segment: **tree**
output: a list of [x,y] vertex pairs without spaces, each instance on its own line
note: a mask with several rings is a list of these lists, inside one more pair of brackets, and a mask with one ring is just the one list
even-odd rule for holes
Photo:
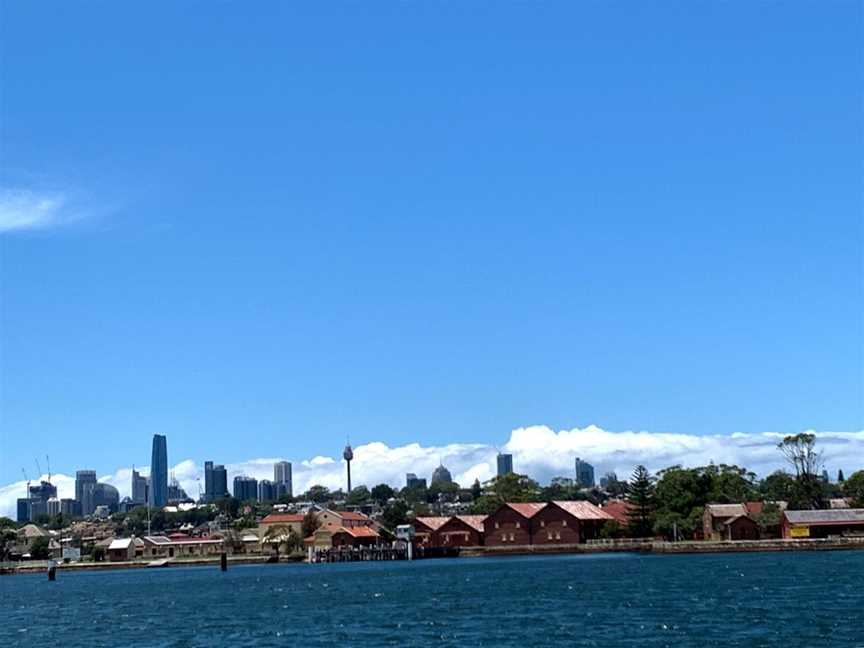
[[34,539],[30,545],[29,552],[33,559],[42,560],[48,559],[50,557],[49,538],[45,536],[41,536]]
[[395,493],[393,489],[388,485],[384,483],[381,483],[372,488],[371,493],[371,498],[381,506],[384,506],[388,501],[394,497]]
[[494,478],[486,482],[483,486],[482,495],[473,502],[472,511],[476,514],[489,514],[493,512],[505,502],[525,502],[538,501],[541,496],[541,490],[538,483],[525,475],[514,473],[509,473]]
[[837,482],[842,484],[845,480],[844,478],[844,474],[842,468],[838,470],[837,478]]
[[544,501],[567,500],[584,500],[585,496],[581,491],[577,483],[573,479],[564,477],[553,477],[548,486],[542,489],[541,493],[541,497]]
[[843,495],[852,499],[852,506],[856,508],[864,508],[864,470],[859,470],[852,474],[843,484]]
[[320,525],[315,509],[310,508],[303,518],[301,525],[301,530],[304,538],[308,538],[312,536],[319,527]]
[[798,485],[799,504],[803,507],[813,509],[822,508],[824,504],[824,495],[822,482],[818,475],[822,464],[822,457],[815,445],[816,438],[814,434],[806,433],[800,433],[795,435],[787,436],[777,446],[789,464],[793,467],[796,481]]
[[474,500],[478,499],[482,494],[482,488],[480,483],[479,478],[475,478],[475,480],[471,488],[471,493]]
[[331,493],[326,487],[319,485],[314,485],[309,488],[303,496],[304,500],[316,503],[325,503],[331,499]]
[[600,529],[599,536],[600,538],[609,539],[614,539],[624,537],[624,529],[622,529],[618,521],[614,520],[606,520]]
[[651,535],[653,530],[655,507],[655,493],[654,480],[645,466],[639,464],[634,471],[627,488],[626,500],[630,506],[628,512],[628,523],[631,534],[637,537],[646,537]]
[[398,525],[407,524],[408,520],[407,516],[408,512],[408,506],[403,500],[395,500],[387,505],[382,513],[381,524],[388,529],[394,531]]
[[765,537],[775,532],[781,524],[782,512],[779,506],[772,502],[764,504],[761,512],[754,515],[753,518],[759,527],[761,536]]
[[[0,526],[0,561],[7,560],[17,540],[17,533],[14,526]],[[0,518],[0,525],[2,521],[9,518]]]
[[778,470],[764,478],[759,485],[759,490],[764,500],[773,502],[782,501],[791,503],[797,498],[797,485],[795,479],[790,475],[784,471]]
[[363,484],[352,489],[346,500],[346,504],[352,506],[359,506],[368,503],[371,498],[370,490]]

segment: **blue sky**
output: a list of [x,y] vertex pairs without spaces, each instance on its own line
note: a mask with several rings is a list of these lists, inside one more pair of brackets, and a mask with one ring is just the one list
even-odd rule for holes
[[864,229],[862,225],[862,9],[859,3],[630,3],[310,4],[164,3],[135,7],[101,3],[7,2],[3,4],[0,124],[4,231],[0,236],[0,380],[0,483],[11,481],[49,451],[55,471],[148,464],[151,434],[168,434],[170,459],[242,461],[256,457],[336,455],[344,442],[504,444],[514,428],[542,424],[557,430],[585,426],[701,435],[864,429]]

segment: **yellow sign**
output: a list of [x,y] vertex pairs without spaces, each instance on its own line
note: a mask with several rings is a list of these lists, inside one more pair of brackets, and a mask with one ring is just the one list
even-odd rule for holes
[[790,532],[790,536],[794,538],[806,538],[810,537],[810,530],[809,526],[801,526],[799,527],[791,527]]

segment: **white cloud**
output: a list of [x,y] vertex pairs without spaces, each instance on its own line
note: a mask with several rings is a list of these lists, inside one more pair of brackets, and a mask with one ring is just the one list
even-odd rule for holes
[[[573,476],[575,456],[579,456],[594,465],[598,477],[608,471],[615,471],[621,479],[627,477],[637,463],[643,463],[653,472],[677,463],[687,466],[704,465],[710,462],[739,464],[763,476],[784,465],[776,445],[785,434],[773,433],[698,436],[694,435],[644,432],[610,432],[595,426],[556,432],[545,425],[515,429],[501,451],[514,454],[514,468],[544,483],[555,476]],[[456,482],[468,486],[477,478],[482,482],[494,475],[496,449],[489,444],[455,444],[425,447],[415,443],[392,448],[378,441],[355,447],[352,468],[352,483],[372,486],[382,482],[401,487],[408,471],[428,479],[439,461],[449,468]],[[848,474],[864,467],[864,431],[854,432],[817,432],[818,445],[823,452],[825,464],[834,476],[838,467]],[[333,489],[345,486],[345,462],[340,458],[317,456],[307,460],[292,459],[295,494],[317,483]],[[280,458],[262,458],[226,465],[230,485],[236,475],[244,474],[260,479],[273,479],[273,464]],[[197,498],[199,483],[203,483],[203,466],[187,459],[173,466],[175,476],[190,496]],[[22,481],[0,488],[0,515],[14,517],[16,498],[25,496],[26,484]],[[99,479],[118,487],[121,497],[131,494],[131,468],[124,467]],[[74,497],[74,476],[52,475],[60,497]],[[148,468],[138,468],[142,474],[149,474]]]
[[43,229],[59,225],[69,221],[73,218],[64,211],[68,201],[62,194],[52,194],[37,192],[29,190],[15,190],[5,189],[0,191],[0,233],[22,230]]

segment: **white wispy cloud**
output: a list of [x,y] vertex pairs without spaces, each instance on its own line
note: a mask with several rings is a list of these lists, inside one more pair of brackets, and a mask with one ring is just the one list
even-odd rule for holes
[[[786,433],[769,432],[756,434],[700,435],[643,432],[612,432],[593,426],[556,432],[547,426],[532,426],[513,430],[502,451],[514,454],[514,469],[544,483],[555,476],[573,476],[575,457],[579,456],[595,466],[597,476],[613,470],[621,478],[627,478],[635,465],[641,463],[653,471],[677,464],[688,466],[704,465],[710,462],[736,464],[746,467],[763,476],[783,466],[783,460],[776,446]],[[424,446],[414,443],[392,448],[379,441],[355,447],[351,478],[355,484],[404,486],[407,471],[428,478],[440,462],[447,466],[456,481],[467,486],[477,479],[483,481],[492,477],[496,468],[496,447],[483,444],[453,444],[442,446]],[[824,432],[815,432],[827,467],[834,476],[839,467],[847,474],[864,468],[864,432]],[[304,460],[287,457],[293,464],[294,491],[299,494],[315,483],[334,489],[345,486],[345,462],[340,458],[317,456]],[[282,458],[273,457],[226,464],[230,484],[235,476],[243,474],[262,479],[273,479],[273,464]],[[199,484],[203,484],[203,464],[187,459],[173,466],[174,475],[190,496],[197,497]],[[0,487],[0,515],[14,517],[17,498],[25,496],[26,484],[22,481]],[[124,467],[99,479],[117,487],[122,497],[131,494],[131,467]],[[51,476],[61,498],[74,496],[74,477],[60,474]],[[148,468],[138,468],[142,474],[148,474]]]
[[65,224],[79,217],[70,212],[68,198],[65,194],[43,192],[26,189],[0,189],[0,233],[28,230],[45,229]]

